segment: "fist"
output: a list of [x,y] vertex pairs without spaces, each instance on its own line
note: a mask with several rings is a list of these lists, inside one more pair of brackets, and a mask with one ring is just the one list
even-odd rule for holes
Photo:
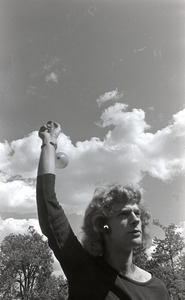
[[46,125],[41,126],[41,127],[38,134],[41,139],[47,141],[47,140],[50,141],[55,141],[58,137],[61,131],[61,127],[59,123],[52,121],[48,121]]

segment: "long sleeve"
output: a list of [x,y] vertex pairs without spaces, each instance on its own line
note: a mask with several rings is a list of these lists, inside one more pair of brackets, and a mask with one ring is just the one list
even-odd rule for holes
[[[49,238],[54,235],[59,248],[62,248],[65,240],[69,234],[70,226],[62,208],[58,202],[56,196],[54,189],[55,183],[55,175],[51,174],[47,174],[38,176],[37,181],[37,200],[38,214],[40,226],[43,233],[45,235]],[[57,239],[57,236],[61,238]]]
[[41,229],[44,235],[48,238],[48,242],[50,247],[53,251],[56,257],[59,261],[63,269],[67,276],[79,268],[79,266],[83,264],[85,259],[87,258],[87,254],[74,234],[72,230],[64,212],[57,200],[54,188],[55,184],[55,174],[45,174],[37,176],[37,200],[38,216]]

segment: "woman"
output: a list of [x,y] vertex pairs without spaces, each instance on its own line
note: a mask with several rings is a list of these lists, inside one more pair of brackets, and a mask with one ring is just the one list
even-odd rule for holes
[[39,221],[43,234],[47,236],[49,245],[60,263],[63,270],[68,280],[69,288],[69,300],[116,300],[120,299],[125,300],[130,299],[137,300],[165,300],[169,298],[165,285],[152,274],[134,265],[133,260],[133,251],[147,239],[147,226],[149,218],[142,205],[140,192],[128,186],[114,185],[110,185],[95,191],[95,194],[86,211],[83,227],[84,233],[83,246],[77,239],[73,232],[63,211],[56,198],[55,191],[55,151],[57,147],[57,139],[61,131],[60,124],[50,121],[40,128],[39,135],[42,140],[41,153],[38,170],[37,187],[37,201]]

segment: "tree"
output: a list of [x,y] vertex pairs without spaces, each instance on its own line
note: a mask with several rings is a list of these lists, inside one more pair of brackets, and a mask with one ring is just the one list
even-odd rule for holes
[[155,250],[152,254],[152,258],[150,260],[148,257],[142,248],[142,247],[136,251],[134,259],[135,263],[140,267],[148,271],[153,273],[164,282],[167,288],[169,293],[172,300],[180,300],[185,299],[185,254],[183,251],[185,246],[183,238],[177,229],[179,228],[175,224],[171,224],[167,226],[161,225],[158,220],[154,220],[154,225],[160,227],[164,232],[164,239],[160,239],[154,236],[153,243],[154,248],[155,246]]
[[[158,257],[159,264],[161,262],[169,262],[169,263],[173,271],[174,269],[174,262],[176,257],[181,254],[182,251],[185,245],[183,241],[183,238],[177,230],[177,226],[175,224],[171,224],[166,227],[160,224],[158,220],[154,220],[153,224],[159,227],[164,231],[165,237],[163,240],[159,239],[155,237],[153,243],[156,248],[155,252],[153,254],[153,258]],[[157,256],[159,252],[160,256]]]
[[182,272],[179,272],[181,267],[180,266],[180,262],[182,262],[182,252],[185,246],[182,235],[178,232],[178,228],[175,224],[171,224],[167,226],[161,225],[158,220],[154,220],[154,225],[158,226],[163,230],[165,235],[164,239],[160,239],[154,236],[153,245],[155,246],[155,250],[152,254],[152,258],[147,264],[150,270],[165,283],[169,292],[171,299],[176,300],[184,299],[183,294],[184,296],[185,290],[185,281]]
[[57,277],[54,275],[53,275],[46,279],[44,286],[40,287],[40,289],[38,289],[37,294],[34,299],[37,300],[64,300],[68,299],[68,285],[66,280],[64,279],[62,275],[61,275]]
[[176,281],[178,293],[179,299],[185,299],[185,253],[182,253],[178,258],[176,262],[177,269],[177,273],[178,275]]
[[48,246],[47,241],[44,241],[42,237],[35,231],[33,227],[29,227],[28,234],[21,235],[11,234],[4,239],[1,245],[0,250],[0,294],[2,297],[2,299],[19,299],[23,300],[34,299],[37,290],[42,286],[44,286],[45,282],[49,279],[53,270],[52,264],[53,262],[52,252]]
[[144,248],[143,249],[143,245],[142,245],[136,249],[134,253],[134,259],[133,257],[134,264],[135,264],[139,267],[146,270],[147,271],[151,271],[149,270],[148,261],[148,257]]

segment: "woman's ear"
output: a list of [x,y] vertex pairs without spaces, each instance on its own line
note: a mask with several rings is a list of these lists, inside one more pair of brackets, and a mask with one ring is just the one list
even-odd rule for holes
[[107,222],[107,218],[106,217],[101,215],[96,215],[98,216],[94,216],[92,220],[93,228],[95,232],[100,232],[101,234],[104,230],[104,226],[105,226]]

